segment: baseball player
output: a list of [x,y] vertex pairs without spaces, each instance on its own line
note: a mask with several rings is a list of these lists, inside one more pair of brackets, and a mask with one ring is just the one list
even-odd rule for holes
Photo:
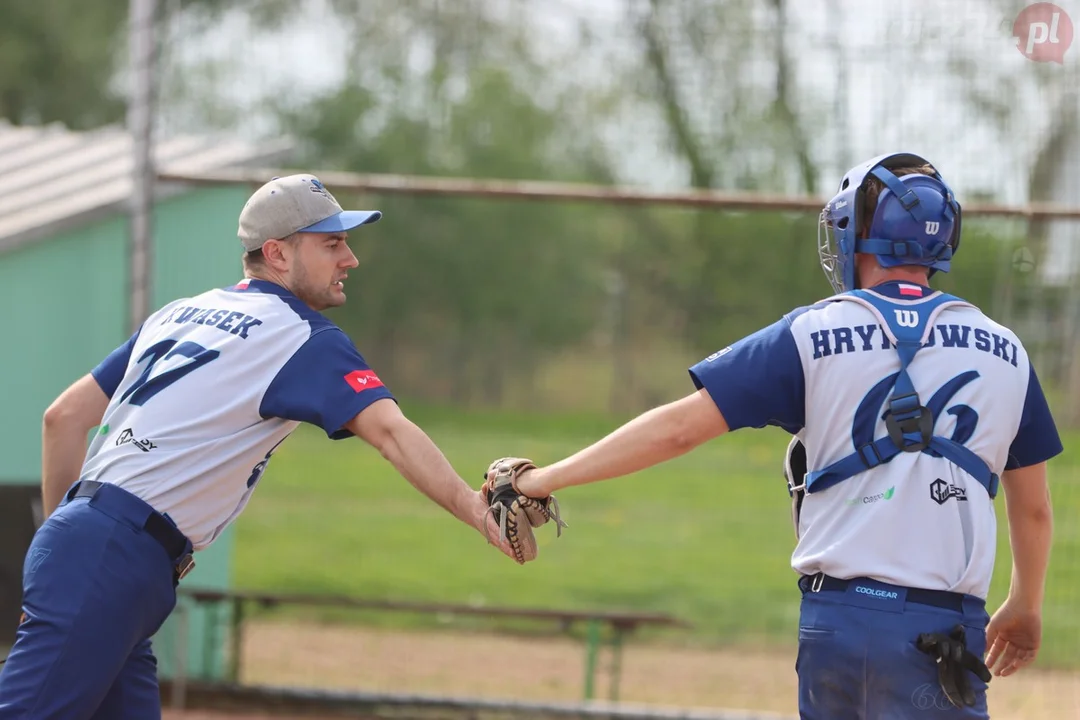
[[[34,536],[24,563],[24,612],[14,647],[0,673],[0,720],[160,718],[159,690],[150,639],[175,607],[177,583],[196,565],[192,555],[211,544],[247,505],[274,453],[302,421],[320,427],[332,440],[357,436],[373,446],[419,491],[485,536],[492,535],[485,502],[456,473],[430,438],[403,415],[391,392],[342,331],[319,312],[345,303],[344,280],[358,262],[349,246],[348,231],[380,220],[380,211],[345,211],[315,176],[303,174],[272,179],[249,198],[238,219],[245,278],[234,286],[174,301],[151,315],[131,338],[61,394],[45,413],[43,427],[43,501],[47,519]],[[98,429],[86,449],[88,431]]]
[[[797,309],[773,324],[703,359],[688,369],[697,392],[645,413],[586,449],[549,466],[536,468],[525,458],[503,458],[489,468],[485,487],[505,488],[508,477],[521,497],[547,499],[560,489],[629,474],[671,459],[731,430],[777,426],[793,435],[785,462],[797,541],[792,560],[802,597],[797,668],[802,719],[988,718],[985,692],[992,672],[1005,677],[1033,661],[1040,643],[1043,592],[1052,531],[1045,462],[1063,449],[1036,374],[1018,337],[963,300],[929,288],[930,276],[948,270],[961,238],[961,208],[943,178],[925,159],[909,153],[880,156],[850,170],[820,216],[820,262],[836,294],[811,306]],[[1013,554],[1012,582],[1007,599],[991,620],[984,607],[995,559],[996,527],[993,498],[1003,486]]]

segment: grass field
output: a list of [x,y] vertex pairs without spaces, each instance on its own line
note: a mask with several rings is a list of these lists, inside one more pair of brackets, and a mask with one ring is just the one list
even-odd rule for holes
[[[797,626],[798,594],[788,560],[794,542],[786,490],[779,468],[787,438],[781,431],[744,431],[719,439],[665,465],[628,477],[564,491],[560,499],[570,527],[558,541],[551,526],[540,532],[540,560],[521,568],[484,544],[483,538],[419,495],[377,452],[358,440],[332,442],[305,425],[276,454],[251,503],[236,526],[235,581],[238,588],[296,592],[324,592],[374,598],[557,608],[629,609],[671,613],[695,624],[692,632],[680,635],[678,641],[707,645],[743,642],[793,643]],[[561,458],[614,429],[618,420],[601,417],[516,417],[493,413],[465,413],[402,403],[406,413],[426,429],[469,483],[478,488],[486,464],[499,455],[529,456],[542,463]],[[1057,538],[1048,590],[1043,665],[1075,664],[1080,625],[1074,609],[1080,597],[1080,473],[1075,435],[1067,437],[1065,454],[1052,466]],[[1000,552],[990,603],[995,608],[1007,589],[1010,565],[1003,497],[999,497]],[[431,622],[421,617],[390,619],[371,616],[364,622]]]

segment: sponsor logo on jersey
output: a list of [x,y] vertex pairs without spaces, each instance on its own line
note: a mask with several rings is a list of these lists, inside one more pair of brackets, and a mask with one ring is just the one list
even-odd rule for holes
[[713,353],[705,358],[705,362],[711,362],[719,358],[728,353],[733,349],[729,346]]
[[887,501],[893,497],[895,490],[895,485],[884,492],[873,495],[865,496],[861,498],[851,498],[844,503],[849,506],[854,506],[868,504],[872,504],[882,500]]
[[121,432],[116,441],[116,446],[121,446],[127,444],[132,444],[144,452],[149,452],[158,447],[152,441],[145,439],[141,439],[135,438],[131,428],[126,428]]
[[344,379],[353,390],[358,393],[366,390],[383,386],[382,382],[377,376],[373,370],[356,370],[345,375]]
[[898,592],[872,588],[860,585],[855,587],[855,592],[861,594],[868,595],[876,598],[894,600],[899,598]]
[[941,506],[953,497],[959,502],[967,500],[966,491],[964,488],[948,483],[939,478],[933,481],[930,485],[930,497]]

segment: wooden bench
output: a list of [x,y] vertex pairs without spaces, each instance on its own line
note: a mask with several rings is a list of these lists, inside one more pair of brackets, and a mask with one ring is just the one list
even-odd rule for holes
[[239,683],[243,625],[248,607],[252,605],[262,608],[287,606],[326,607],[435,615],[474,616],[490,619],[522,619],[555,623],[560,634],[570,634],[575,626],[584,624],[585,652],[583,689],[583,698],[590,701],[594,696],[601,649],[605,643],[604,629],[608,629],[606,640],[611,654],[609,666],[609,700],[618,701],[624,641],[640,627],[691,627],[686,622],[665,614],[580,610],[564,610],[537,608],[483,607],[473,605],[365,599],[352,597],[308,594],[282,594],[181,589],[179,594],[199,605],[218,606],[225,603],[232,607],[228,674],[230,682]]

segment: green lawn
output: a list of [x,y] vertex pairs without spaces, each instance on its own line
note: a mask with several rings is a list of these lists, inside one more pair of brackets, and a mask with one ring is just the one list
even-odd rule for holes
[[[521,568],[486,545],[481,537],[423,498],[375,451],[358,440],[332,442],[305,425],[276,454],[251,503],[236,526],[235,583],[240,589],[347,594],[368,598],[477,603],[526,607],[630,609],[673,613],[695,625],[678,640],[712,644],[751,641],[792,642],[797,628],[798,594],[788,562],[794,540],[786,491],[779,467],[788,436],[779,431],[745,431],[721,438],[679,459],[637,475],[564,491],[560,499],[569,528],[558,541],[551,525],[540,531],[541,557]],[[418,408],[405,404],[406,413],[426,429],[469,483],[477,488],[486,465],[497,456],[518,455],[546,463],[571,453],[616,426],[615,419],[581,417],[519,417]],[[1044,660],[1061,663],[1073,660],[1080,633],[1075,607],[1080,599],[1079,523],[1080,487],[1075,435],[1068,437],[1066,453],[1052,469],[1058,536],[1047,602]],[[991,603],[995,608],[1007,588],[1010,563],[1002,499],[998,500],[1001,546]],[[363,622],[432,622],[422,617],[390,619],[372,615]]]

